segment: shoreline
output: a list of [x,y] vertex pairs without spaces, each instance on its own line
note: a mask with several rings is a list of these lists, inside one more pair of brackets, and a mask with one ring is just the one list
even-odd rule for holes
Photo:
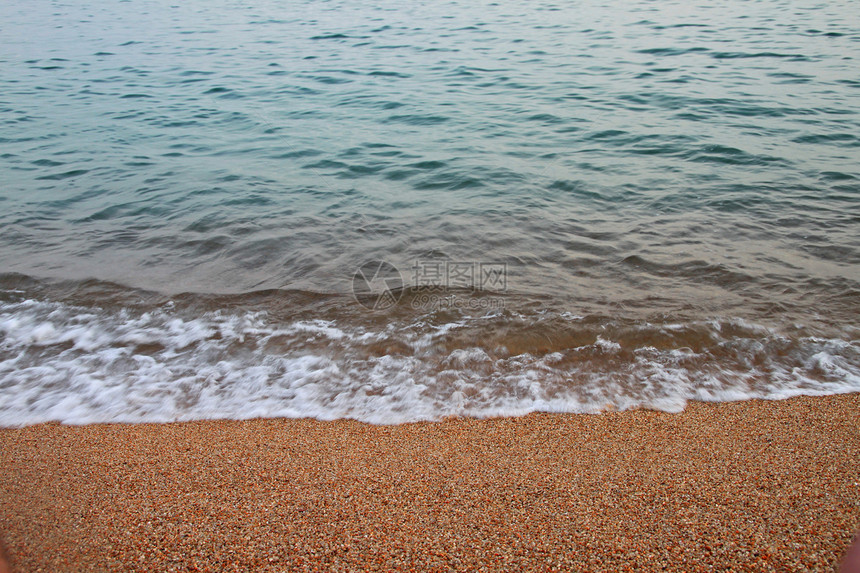
[[834,570],[860,524],[860,393],[829,396],[719,403],[691,402],[681,414],[642,410],[596,414],[532,414],[519,418],[451,419],[381,427],[351,420],[267,419],[156,424],[67,426],[54,423],[0,430],[0,533],[14,571],[50,571],[329,570],[397,569],[578,570],[717,570],[731,568],[758,570]]

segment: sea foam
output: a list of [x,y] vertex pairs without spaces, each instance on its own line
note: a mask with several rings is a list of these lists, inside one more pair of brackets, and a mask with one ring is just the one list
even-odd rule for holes
[[[319,319],[281,320],[262,310],[220,309],[194,315],[167,304],[146,310],[88,307],[42,300],[0,302],[0,425],[13,426],[53,421],[75,424],[106,422],[163,422],[200,419],[273,417],[352,418],[370,423],[387,424],[439,419],[449,416],[514,416],[534,412],[599,412],[608,409],[652,408],[677,413],[690,400],[718,401],[815,395],[860,391],[860,348],[855,340],[812,336],[789,336],[757,324],[732,319],[661,325],[652,323],[596,324],[584,317],[558,317],[573,331],[593,338],[590,344],[546,348],[538,345],[513,354],[487,335],[506,323],[530,320],[536,329],[547,316],[462,318],[434,325],[425,317],[381,327]],[[645,330],[652,339],[670,332],[672,344],[631,343],[629,334]]]

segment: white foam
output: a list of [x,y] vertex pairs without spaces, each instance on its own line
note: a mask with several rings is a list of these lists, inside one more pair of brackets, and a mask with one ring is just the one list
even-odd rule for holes
[[[484,318],[439,324],[418,321],[375,330],[318,319],[279,323],[263,312],[212,312],[197,316],[181,315],[171,305],[141,313],[84,308],[51,302],[29,300],[0,304],[0,425],[9,426],[54,421],[76,424],[99,422],[159,422],[191,419],[274,417],[354,418],[373,423],[397,423],[462,415],[479,417],[522,415],[533,411],[585,412],[646,407],[677,412],[690,400],[733,400],[860,391],[860,348],[855,340],[816,338],[789,339],[764,327],[739,321],[691,323],[685,326],[707,332],[714,345],[695,352],[690,348],[623,347],[604,328],[593,344],[541,354],[527,353],[511,356],[476,345],[450,349],[452,335],[463,329],[493,328]],[[413,352],[378,356],[373,343],[393,341]],[[649,325],[656,331],[667,326]],[[724,333],[737,330],[729,339]]]
[[593,346],[598,349],[604,352],[611,353],[619,352],[621,350],[621,346],[619,343],[612,341],[603,339],[602,337],[598,336]]

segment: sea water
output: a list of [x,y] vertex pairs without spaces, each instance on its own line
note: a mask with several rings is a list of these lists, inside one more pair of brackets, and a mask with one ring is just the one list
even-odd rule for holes
[[521,415],[532,411],[589,412],[642,407],[679,412],[689,400],[717,401],[860,392],[860,26],[854,2],[523,1],[404,2],[221,0],[107,2],[6,0],[0,20],[0,424],[122,422],[285,416],[395,423],[451,416]]

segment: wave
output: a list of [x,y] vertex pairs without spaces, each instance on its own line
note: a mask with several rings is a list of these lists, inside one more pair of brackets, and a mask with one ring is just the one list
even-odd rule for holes
[[13,286],[7,276],[0,294],[0,426],[15,426],[54,421],[73,424],[112,422],[152,422],[269,417],[351,418],[377,424],[394,424],[459,416],[482,417],[523,415],[534,411],[590,413],[645,407],[677,413],[691,400],[720,401],[860,392],[860,343],[855,326],[827,333],[799,325],[778,328],[735,317],[698,318],[662,316],[645,319],[555,311],[515,297],[500,298],[459,293],[403,292],[399,306],[387,312],[370,312],[350,297],[286,291],[267,291],[225,296],[190,294],[171,297],[94,281],[49,285],[22,278]]

